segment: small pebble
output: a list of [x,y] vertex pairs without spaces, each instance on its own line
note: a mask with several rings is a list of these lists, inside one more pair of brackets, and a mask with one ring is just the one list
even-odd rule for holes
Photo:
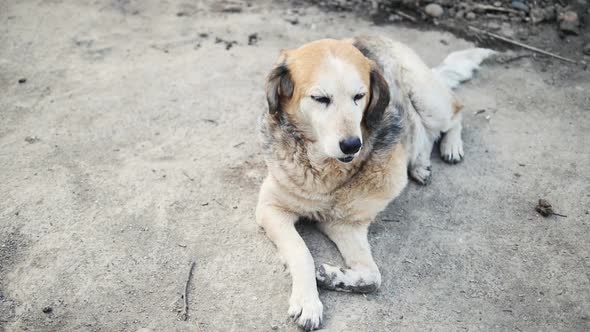
[[35,143],[41,140],[36,136],[28,136],[24,139],[27,143],[31,144]]
[[248,36],[248,45],[252,46],[257,44],[258,40],[258,36],[257,33],[253,33]]
[[511,5],[512,7],[513,8],[524,12],[527,13],[529,12],[529,8],[527,5],[520,1],[512,1]]
[[565,33],[573,34],[578,35],[579,33],[579,19],[577,13],[573,11],[568,11],[564,12],[559,15],[560,26],[560,30]]
[[43,313],[48,314],[52,313],[53,310],[52,307],[48,306],[46,307],[45,307],[42,309]]
[[586,44],[583,48],[583,52],[585,55],[589,55],[590,57],[590,43]]
[[539,8],[533,8],[530,13],[531,21],[532,19],[533,24],[537,24],[545,20],[545,13],[543,9]]
[[20,78],[18,81],[19,84],[23,84],[27,82],[27,79],[25,78]]
[[510,23],[506,22],[504,22],[501,27],[501,29],[500,33],[504,36],[511,38],[515,35],[515,33],[513,29],[511,27]]
[[222,9],[222,12],[227,13],[240,13],[242,12],[242,8],[238,5],[228,5]]
[[424,9],[427,14],[432,17],[440,17],[444,12],[443,8],[438,4],[434,3],[430,3],[432,4],[426,5]]
[[401,21],[401,17],[399,15],[391,14],[390,16],[389,14],[388,21],[390,22],[394,22]]
[[489,30],[494,31],[496,31],[500,29],[501,28],[500,24],[499,24],[495,22],[489,22],[487,26]]
[[476,14],[472,12],[470,12],[466,14],[466,18],[469,20],[473,20],[476,19]]

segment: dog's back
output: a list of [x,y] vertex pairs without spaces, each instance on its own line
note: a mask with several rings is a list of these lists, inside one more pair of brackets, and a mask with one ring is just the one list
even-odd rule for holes
[[354,44],[363,54],[377,63],[389,85],[392,99],[396,99],[405,106],[404,123],[406,130],[402,141],[408,153],[409,173],[419,183],[425,184],[429,181],[431,172],[430,163],[430,155],[434,142],[444,133],[440,148],[442,158],[449,163],[457,163],[463,159],[463,146],[461,138],[461,112],[462,104],[451,89],[472,77],[473,72],[484,59],[494,53],[490,50],[477,48],[451,53],[440,66],[430,69],[413,50],[404,44],[385,37],[373,36],[363,36],[352,39]]

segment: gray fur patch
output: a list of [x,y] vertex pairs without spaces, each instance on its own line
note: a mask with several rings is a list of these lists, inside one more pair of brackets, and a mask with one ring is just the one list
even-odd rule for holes
[[[404,106],[398,102],[392,101],[384,111],[382,116],[379,120],[367,124],[370,134],[369,139],[373,146],[374,152],[387,150],[398,143],[403,133],[403,119],[405,111]],[[388,91],[390,96],[394,95],[395,91],[390,90],[396,86],[393,82],[387,81],[388,75],[384,72],[385,68],[379,58],[366,41],[371,39],[368,37],[355,38],[353,45],[365,56],[374,62],[383,74],[390,91]]]
[[377,153],[381,151],[387,150],[399,142],[400,139],[403,132],[403,115],[405,111],[403,106],[399,103],[394,103],[387,108],[378,126],[371,131],[369,138],[370,141],[373,146],[373,152]]
[[380,70],[383,71],[383,67],[381,63],[376,61],[377,57],[376,56],[373,52],[362,40],[362,38],[355,38],[355,42],[354,40],[353,45],[354,46],[366,57],[374,61]]
[[260,116],[259,124],[262,146],[264,153],[270,156],[277,150],[286,148],[291,151],[304,148],[303,139],[302,135],[290,121],[284,112],[279,112],[272,114],[265,112]]

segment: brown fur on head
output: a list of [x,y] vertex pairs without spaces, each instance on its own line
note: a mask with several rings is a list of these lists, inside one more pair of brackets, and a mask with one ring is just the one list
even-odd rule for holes
[[271,72],[268,78],[266,93],[270,114],[285,113],[280,116],[287,118],[312,141],[318,143],[318,150],[327,158],[335,158],[350,161],[359,152],[347,150],[343,143],[356,139],[362,140],[364,131],[369,131],[376,126],[389,103],[389,87],[375,63],[366,57],[350,42],[327,39],[306,44],[299,48],[282,52],[279,63]]

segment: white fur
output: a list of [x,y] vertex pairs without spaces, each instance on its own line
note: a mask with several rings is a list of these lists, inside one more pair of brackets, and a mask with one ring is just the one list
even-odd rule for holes
[[[341,59],[333,57],[328,57],[317,75],[317,83],[306,92],[307,96],[301,99],[300,110],[309,121],[315,132],[314,136],[318,141],[325,155],[332,158],[341,158],[346,156],[340,149],[339,142],[350,137],[357,137],[362,139],[361,124],[366,101],[366,97],[356,102],[352,98],[359,93],[365,93],[369,90],[362,80],[357,68]],[[312,99],[313,95],[330,97],[331,101],[327,106]]]
[[448,55],[440,65],[432,69],[443,82],[448,86],[453,89],[459,85],[459,84],[472,78],[475,70],[477,70],[482,61],[496,53],[495,51],[489,49],[479,48],[475,48],[454,52]]
[[440,146],[441,155],[444,160],[450,163],[457,163],[463,159],[463,143],[461,139],[461,113],[456,109],[461,107],[457,97],[451,89],[461,83],[473,77],[474,71],[484,59],[496,52],[488,49],[477,48],[454,52],[447,56],[443,63],[435,68],[429,68],[413,50],[404,44],[382,37],[372,37],[363,41],[371,47],[371,51],[382,65],[385,77],[390,85],[395,81],[395,86],[392,93],[399,93],[401,98],[408,98],[406,117],[407,134],[403,142],[406,147],[408,154],[410,176],[419,183],[426,184],[430,180],[431,172],[430,156],[435,141],[444,134]]

